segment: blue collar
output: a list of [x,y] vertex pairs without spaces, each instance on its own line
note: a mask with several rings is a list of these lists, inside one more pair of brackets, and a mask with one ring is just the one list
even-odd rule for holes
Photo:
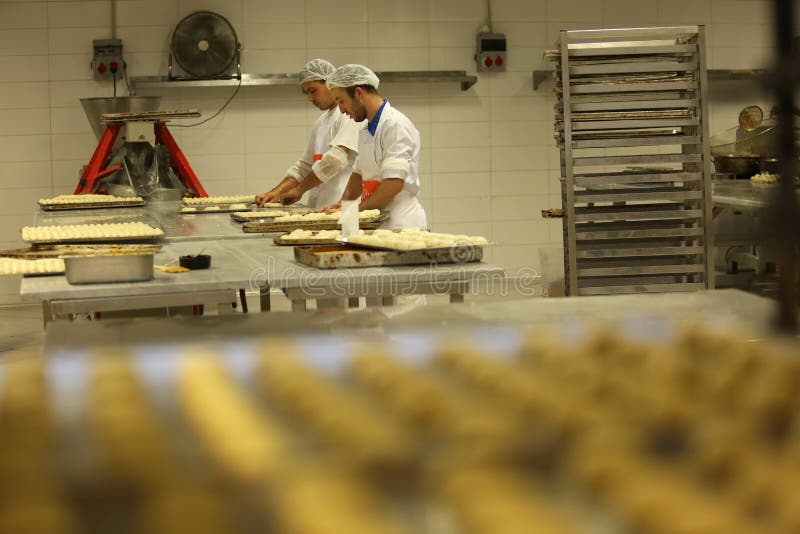
[[388,100],[384,99],[382,104],[371,121],[368,122],[367,127],[368,132],[373,136],[375,135],[382,112]]

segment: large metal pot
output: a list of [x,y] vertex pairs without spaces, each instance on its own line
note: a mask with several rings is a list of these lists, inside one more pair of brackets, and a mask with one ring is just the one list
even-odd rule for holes
[[758,156],[726,155],[722,156],[714,156],[713,159],[716,171],[719,173],[729,173],[737,176],[749,178],[758,172]]

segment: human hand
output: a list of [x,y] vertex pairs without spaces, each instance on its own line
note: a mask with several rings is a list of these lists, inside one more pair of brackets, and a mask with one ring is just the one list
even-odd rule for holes
[[264,204],[275,202],[280,202],[280,195],[273,191],[269,191],[256,196],[256,202],[259,207],[263,207]]
[[301,199],[302,194],[297,187],[293,187],[285,192],[280,196],[280,202],[284,205],[289,205],[295,203]]
[[334,204],[323,207],[320,211],[321,211],[325,213],[333,213],[331,212],[341,211],[341,202]]

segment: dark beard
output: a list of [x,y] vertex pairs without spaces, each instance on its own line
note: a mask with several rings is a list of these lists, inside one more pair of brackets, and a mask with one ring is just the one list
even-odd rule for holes
[[364,121],[367,117],[366,110],[359,102],[354,99],[352,103],[353,120],[356,122],[360,122]]

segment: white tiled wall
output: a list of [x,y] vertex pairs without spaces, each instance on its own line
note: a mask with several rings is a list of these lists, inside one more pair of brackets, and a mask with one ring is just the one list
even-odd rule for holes
[[[507,72],[481,76],[473,88],[463,93],[455,84],[383,84],[382,93],[414,120],[423,137],[421,197],[436,231],[485,234],[499,244],[487,257],[512,271],[523,266],[546,269],[542,257],[561,243],[560,223],[539,219],[539,209],[558,206],[558,153],[552,141],[552,102],[549,83],[534,93],[530,71],[550,66],[541,57],[561,29],[707,23],[709,66],[719,68],[763,67],[770,58],[770,2],[766,0],[491,0],[494,31],[506,32],[509,46]],[[335,63],[365,63],[377,70],[468,70],[472,73],[475,33],[486,20],[486,0],[206,0],[117,0],[117,34],[124,42],[130,76],[165,74],[170,31],[181,18],[200,8],[219,12],[232,22],[243,44],[243,71],[253,73],[295,72],[308,58],[324,57]],[[92,39],[110,37],[111,0],[0,0],[0,245],[3,249],[20,245],[17,228],[31,222],[35,199],[73,190],[80,166],[87,161],[96,143],[77,100],[82,97],[112,96],[110,84],[94,82],[89,71]],[[277,181],[305,144],[307,129],[318,114],[294,87],[245,87],[221,116],[193,130],[172,130],[210,194],[262,191]],[[712,131],[732,126],[743,103],[768,103],[769,97],[753,83],[716,81],[712,87]],[[229,97],[232,88],[162,90],[163,107],[197,107],[208,117]],[[18,290],[18,280],[0,280],[0,300],[13,300]]]

